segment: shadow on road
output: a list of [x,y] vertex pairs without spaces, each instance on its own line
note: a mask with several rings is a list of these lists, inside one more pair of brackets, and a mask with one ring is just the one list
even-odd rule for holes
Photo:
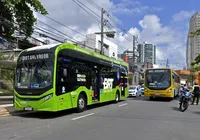
[[[136,97],[138,98],[134,97],[130,97],[127,99],[132,100],[136,100],[145,101],[158,102],[168,102],[173,101],[169,98],[162,98],[158,97],[153,99],[154,100],[150,100],[149,97],[143,97],[145,96],[141,97]],[[176,100],[177,100],[177,98],[173,99]]]
[[200,111],[194,111],[196,112],[192,112],[195,114],[200,115]]
[[[73,114],[77,112],[76,111],[75,109],[68,109],[70,110],[65,110],[56,112],[52,112],[38,111],[16,111],[10,112],[10,115],[15,116],[23,117],[26,118],[31,118],[46,119],[51,119],[60,117]],[[105,102],[107,103],[102,103],[88,106],[87,109],[88,110],[90,110],[98,108],[109,105],[114,104],[114,102]],[[122,100],[118,103],[126,101],[124,100]]]
[[177,107],[172,107],[171,106],[172,110],[180,112],[180,109]]

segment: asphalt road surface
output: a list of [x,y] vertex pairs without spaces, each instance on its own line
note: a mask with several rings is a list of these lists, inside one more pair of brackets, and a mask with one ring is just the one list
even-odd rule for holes
[[187,111],[183,113],[178,110],[178,100],[169,101],[160,99],[155,101],[150,101],[146,98],[142,97],[143,98],[130,98],[117,104],[112,103],[95,106],[90,107],[88,110],[82,113],[76,113],[72,110],[57,113],[35,112],[32,113],[16,112],[9,115],[0,117],[0,140],[200,140],[200,106],[194,105],[189,107]]

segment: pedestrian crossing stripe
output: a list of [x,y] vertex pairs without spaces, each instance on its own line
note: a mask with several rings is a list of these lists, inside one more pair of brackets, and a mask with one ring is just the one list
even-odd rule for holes
[[0,116],[8,116],[9,114],[9,112],[4,108],[0,108]]

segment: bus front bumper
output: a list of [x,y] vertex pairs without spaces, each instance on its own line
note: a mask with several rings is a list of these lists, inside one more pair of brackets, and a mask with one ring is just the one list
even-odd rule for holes
[[33,98],[26,98],[22,99],[21,97],[21,99],[16,96],[14,96],[14,106],[16,110],[20,110],[35,111],[49,111],[53,112],[57,110],[55,109],[56,107],[54,103],[54,98],[50,98],[48,99],[45,97],[41,99],[37,100],[33,100]]
[[151,97],[161,97],[172,98],[172,93],[168,92],[163,92],[165,93],[161,92],[152,92],[150,93],[144,93],[144,96]]

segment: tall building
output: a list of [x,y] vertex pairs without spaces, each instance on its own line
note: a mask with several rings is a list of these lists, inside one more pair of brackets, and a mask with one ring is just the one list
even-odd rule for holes
[[131,61],[129,60],[133,59],[133,51],[129,49],[127,51],[126,49],[123,53],[124,57],[126,61]]
[[197,55],[200,54],[200,36],[197,36],[191,37],[190,33],[193,32],[194,32],[198,29],[200,29],[200,12],[198,12],[192,16],[190,20],[189,27],[189,28],[186,47],[186,59],[187,69],[190,69],[191,67],[191,62],[193,62]]
[[153,65],[154,64],[156,64],[156,46],[153,44],[149,44],[143,43],[145,44],[138,44],[138,51],[139,55],[137,61],[138,59],[138,63],[145,63],[145,64],[149,63]]

